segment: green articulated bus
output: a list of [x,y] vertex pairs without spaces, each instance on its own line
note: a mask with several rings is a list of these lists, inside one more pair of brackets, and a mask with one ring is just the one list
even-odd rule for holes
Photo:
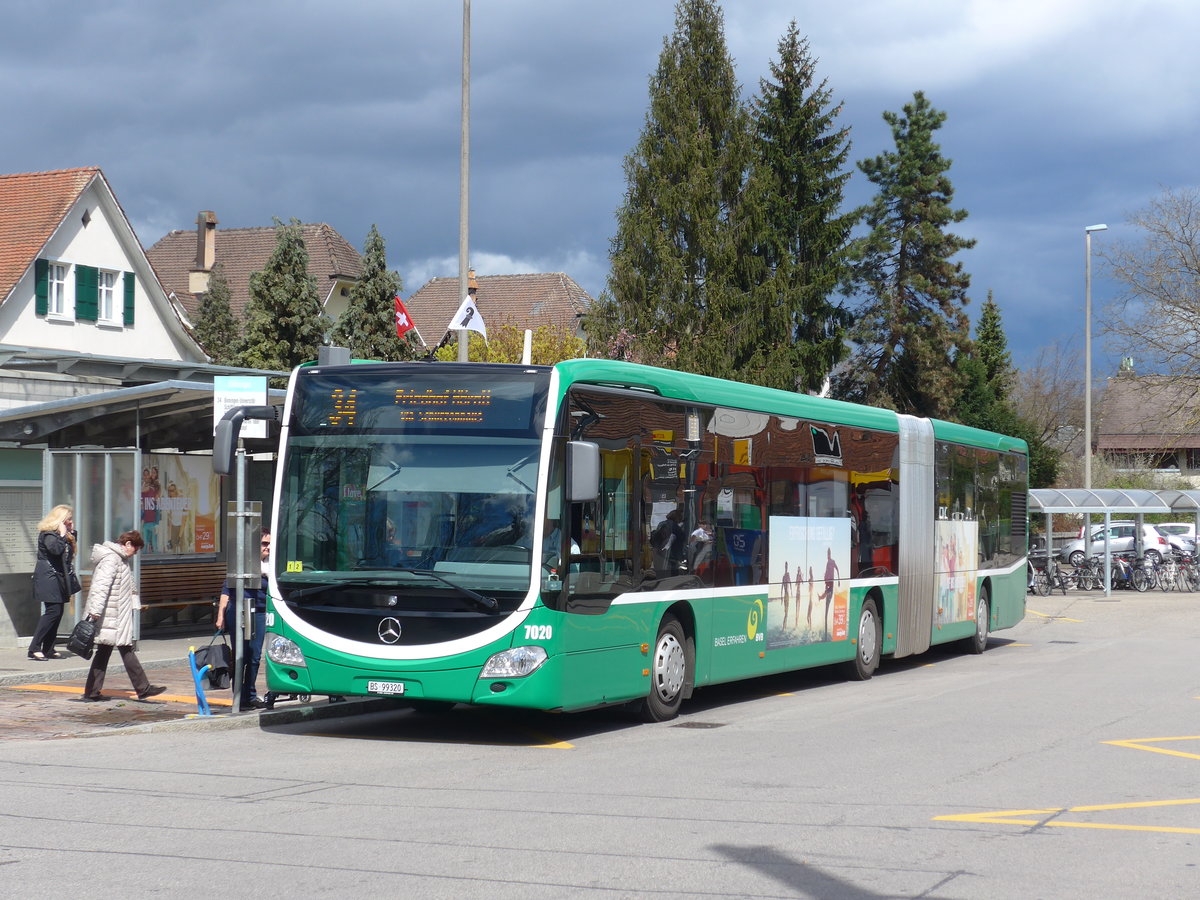
[[546,366],[439,363],[365,363],[302,366],[293,373],[282,415],[266,640],[267,684],[274,693],[397,696],[432,707],[460,703],[567,711],[630,703],[649,721],[669,720],[698,687],[813,666],[844,664],[853,678],[869,679],[883,657],[904,657],[953,640],[982,653],[990,632],[1019,623],[1025,611],[1027,450],[1023,441],[941,421],[623,362],[581,359]]

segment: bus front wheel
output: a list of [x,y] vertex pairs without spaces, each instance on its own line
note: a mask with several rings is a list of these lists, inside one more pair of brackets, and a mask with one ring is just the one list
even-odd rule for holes
[[967,649],[974,654],[982,654],[986,648],[989,633],[990,617],[990,598],[987,588],[983,586],[980,590],[976,605],[975,623],[976,627],[974,635],[966,640]]
[[880,655],[880,636],[882,632],[876,603],[873,597],[865,597],[860,612],[856,643],[856,653],[849,669],[850,676],[860,681],[870,679],[879,665]]
[[643,720],[649,722],[660,722],[672,719],[677,715],[683,698],[684,688],[690,676],[694,660],[693,647],[679,620],[671,614],[662,620],[652,651],[650,670],[651,684],[649,694],[640,704],[639,712]]

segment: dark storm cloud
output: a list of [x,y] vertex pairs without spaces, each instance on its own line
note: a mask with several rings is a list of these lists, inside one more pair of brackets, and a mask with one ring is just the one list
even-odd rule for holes
[[[458,2],[248,2],[82,4],[51,1],[6,3],[0,15],[0,113],[7,124],[0,172],[34,171],[93,164],[102,166],[143,242],[150,244],[172,228],[192,228],[198,209],[214,209],[224,227],[267,225],[276,217],[329,222],[357,246],[375,222],[410,292],[432,275],[454,275],[458,242],[459,121],[462,7]],[[972,277],[973,309],[993,289],[1019,359],[1081,330],[1083,226],[1106,221],[1113,229],[1096,241],[1118,239],[1124,215],[1163,187],[1194,184],[1198,65],[1191,45],[1200,15],[1183,0],[1009,0],[1004,4],[939,0],[919,4],[750,0],[724,3],[728,44],[746,94],[755,92],[789,20],[795,17],[852,129],[852,161],[875,155],[892,146],[881,112],[899,110],[919,88],[950,117],[939,135],[960,205],[971,215],[957,230],[979,243],[960,257]],[[622,164],[645,120],[648,78],[675,20],[672,2],[567,3],[530,0],[474,0],[472,6],[471,243],[473,263],[492,272],[565,270],[596,295],[603,287],[614,214],[625,189]],[[873,188],[856,171],[846,202],[865,203]],[[1114,289],[1098,273],[1097,304]]]

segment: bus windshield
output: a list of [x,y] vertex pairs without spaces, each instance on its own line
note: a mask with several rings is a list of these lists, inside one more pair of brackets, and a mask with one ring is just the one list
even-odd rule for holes
[[298,379],[286,445],[274,559],[284,599],[300,604],[360,604],[351,598],[381,589],[404,607],[492,610],[495,598],[508,598],[507,608],[529,589],[535,556],[533,545],[534,503],[540,455],[539,431],[544,417],[546,376],[537,370],[502,373],[476,365],[473,372],[450,366],[379,366],[329,369]]

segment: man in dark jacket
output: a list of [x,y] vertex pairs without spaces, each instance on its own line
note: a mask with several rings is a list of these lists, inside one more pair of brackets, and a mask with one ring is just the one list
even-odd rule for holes
[[[266,625],[266,605],[268,580],[265,570],[259,587],[246,587],[244,594],[245,603],[253,608],[253,627],[251,633],[244,636],[242,652],[234,654],[242,660],[243,673],[240,708],[245,709],[265,709],[268,703],[256,694],[256,680],[260,665]],[[235,606],[230,601],[234,592],[227,579],[222,588],[216,620],[217,629],[230,635],[234,633]],[[271,532],[267,529],[263,529],[260,543],[261,559],[264,570],[268,563],[271,544]]]

